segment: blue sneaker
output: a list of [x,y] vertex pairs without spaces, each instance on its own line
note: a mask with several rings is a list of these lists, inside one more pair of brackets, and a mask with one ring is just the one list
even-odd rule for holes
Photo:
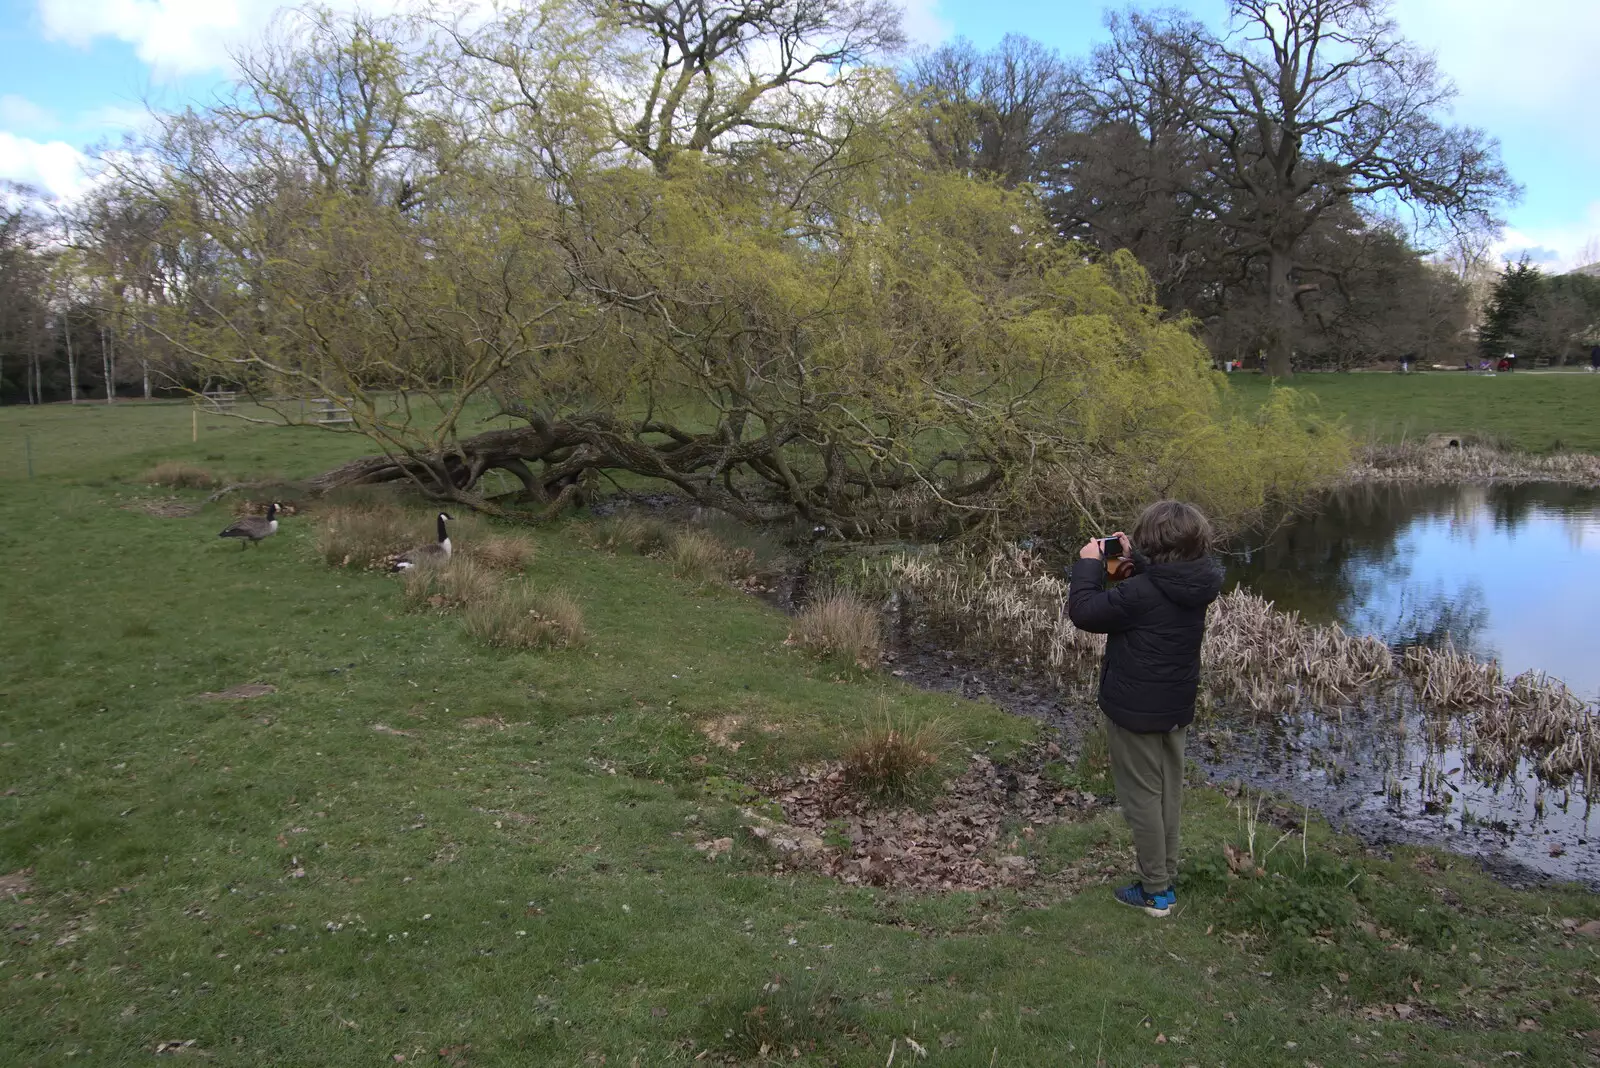
[[1147,893],[1140,882],[1135,882],[1129,886],[1116,890],[1114,894],[1117,901],[1129,906],[1142,909],[1147,915],[1154,917],[1164,917],[1168,915],[1176,900],[1175,891],[1169,888],[1154,895]]

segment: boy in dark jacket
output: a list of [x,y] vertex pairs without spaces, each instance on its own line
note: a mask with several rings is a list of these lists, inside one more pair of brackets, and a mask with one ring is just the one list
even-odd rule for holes
[[1123,558],[1132,561],[1132,576],[1108,591],[1105,587],[1106,569],[1101,541],[1092,539],[1081,550],[1070,579],[1068,611],[1072,624],[1085,631],[1108,634],[1097,699],[1106,717],[1112,772],[1119,804],[1134,837],[1140,879],[1116,892],[1116,898],[1153,916],[1166,916],[1175,904],[1186,728],[1194,719],[1207,606],[1221,593],[1223,568],[1211,556],[1212,530],[1201,511],[1180,501],[1161,501],[1144,510],[1130,536],[1119,532]]

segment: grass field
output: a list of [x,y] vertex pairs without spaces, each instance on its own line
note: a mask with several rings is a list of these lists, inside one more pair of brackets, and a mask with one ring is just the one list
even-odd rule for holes
[[[1258,851],[1275,841],[1266,879],[1228,879],[1222,845],[1246,840],[1238,801],[1211,789],[1191,793],[1180,913],[1158,923],[1115,904],[1109,895],[1131,866],[1128,837],[1112,810],[1016,838],[1046,876],[1027,889],[912,896],[790,873],[777,878],[740,832],[745,783],[841,752],[866,724],[940,721],[960,743],[1002,755],[1034,737],[1033,728],[984,704],[917,692],[886,676],[822,665],[785,646],[786,618],[738,591],[675,580],[669,562],[597,550],[574,522],[542,528],[527,582],[570,590],[584,606],[590,639],[575,649],[511,654],[473,644],[453,616],[404,613],[391,576],[328,569],[313,550],[312,516],[286,518],[281,535],[247,551],[214,536],[232,514],[201,495],[142,486],[137,475],[159,460],[184,459],[228,475],[303,476],[361,449],[325,432],[206,425],[193,445],[187,409],[127,405],[103,412],[0,410],[0,502],[0,692],[0,1065],[134,1064],[162,1051],[218,1065],[652,1065],[704,1063],[1015,1065],[1573,1064],[1598,1044],[1596,940],[1576,929],[1600,909],[1583,891],[1510,892],[1448,855],[1401,849],[1380,857],[1309,823],[1310,836],[1263,825]],[[1052,770],[1064,783],[1104,788],[1103,767],[1091,759]],[[701,727],[738,715],[737,750],[711,742]],[[246,682],[277,687],[253,700],[199,697]],[[709,861],[694,841],[734,837],[732,851]],[[163,519],[147,506],[175,497],[195,514]],[[37,477],[28,480],[19,450],[30,441]]]
[[[1375,373],[1297,375],[1292,386],[1314,397],[1325,415],[1341,416],[1358,439],[1391,442],[1421,437],[1433,432],[1481,435],[1514,448],[1537,452],[1570,450],[1600,453],[1600,376],[1579,372],[1547,373],[1519,373],[1485,376],[1455,372],[1434,372],[1406,375]],[[1229,385],[1239,403],[1258,404],[1272,386],[1270,379],[1254,373],[1229,376]]]

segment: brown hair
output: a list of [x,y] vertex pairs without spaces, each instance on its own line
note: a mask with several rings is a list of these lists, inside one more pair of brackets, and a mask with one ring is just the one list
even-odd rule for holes
[[1194,506],[1174,500],[1163,500],[1146,507],[1130,532],[1130,539],[1135,548],[1155,564],[1200,559],[1211,551],[1214,537],[1211,525],[1205,516]]

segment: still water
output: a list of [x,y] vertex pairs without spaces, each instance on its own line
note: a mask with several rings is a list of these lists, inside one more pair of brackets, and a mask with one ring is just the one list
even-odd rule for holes
[[[1561,679],[1588,701],[1600,696],[1600,491],[1553,484],[1514,486],[1427,486],[1378,484],[1343,491],[1266,539],[1237,547],[1228,561],[1230,578],[1314,622],[1338,622],[1351,632],[1375,635],[1395,646],[1452,643],[1481,657],[1498,659],[1507,677],[1532,669]],[[1372,840],[1440,845],[1474,855],[1514,876],[1530,873],[1580,881],[1600,890],[1600,808],[1574,791],[1544,788],[1526,761],[1507,779],[1481,780],[1464,751],[1458,722],[1430,741],[1430,726],[1402,688],[1345,710],[1307,706],[1272,723],[1221,723],[1200,733],[1196,757],[1209,772],[1290,797]]]
[[1600,698],[1600,491],[1556,484],[1427,486],[1378,484],[1356,487],[1332,496],[1315,514],[1299,518],[1264,541],[1238,547],[1228,562],[1230,581],[1241,583],[1312,622],[1340,622],[1348,631],[1375,635],[1394,645],[1452,643],[1481,657],[1498,659],[1508,678],[1526,670],[1539,670],[1564,681],[1585,700]]

